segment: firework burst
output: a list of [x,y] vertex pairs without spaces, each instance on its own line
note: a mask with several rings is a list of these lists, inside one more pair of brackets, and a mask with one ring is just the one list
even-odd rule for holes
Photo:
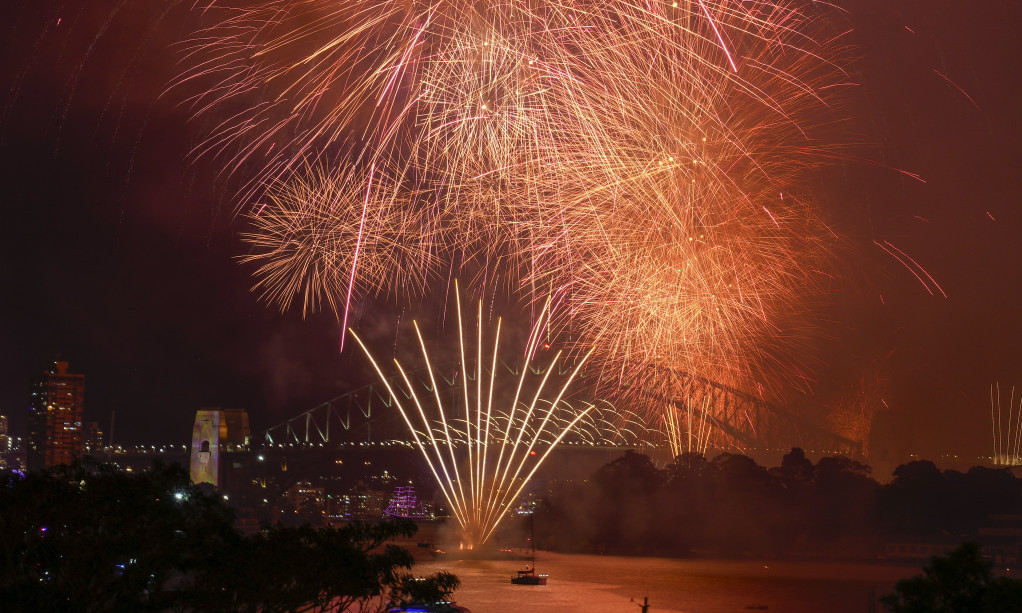
[[460,295],[456,287],[460,366],[461,396],[457,401],[463,410],[448,406],[440,395],[435,369],[417,323],[414,324],[433,395],[432,399],[421,397],[404,367],[395,359],[404,386],[392,386],[369,350],[355,332],[350,332],[367,356],[387,389],[436,481],[448,506],[461,527],[471,549],[486,542],[511,508],[512,504],[554,448],[589,411],[590,406],[576,412],[567,420],[557,417],[557,411],[569,387],[585,363],[584,358],[574,367],[569,378],[552,394],[553,400],[544,397],[549,378],[555,370],[561,355],[558,351],[536,385],[526,385],[530,372],[529,356],[535,355],[540,341],[539,331],[550,311],[544,308],[526,348],[513,394],[497,393],[497,378],[503,367],[498,359],[501,322],[498,318],[492,341],[492,351],[485,346],[483,307],[479,302],[475,333],[467,337],[461,312]]
[[[304,309],[326,303],[346,323],[353,299],[422,287],[440,262],[449,272],[475,273],[474,284],[501,284],[537,309],[552,294],[555,328],[568,331],[578,348],[597,347],[608,372],[655,366],[701,374],[737,387],[776,390],[783,385],[803,382],[812,310],[828,291],[833,243],[839,240],[805,186],[804,175],[823,161],[840,156],[841,93],[850,85],[840,63],[846,54],[834,26],[802,2],[709,0],[657,2],[516,1],[379,4],[359,1],[341,6],[320,0],[269,0],[231,9],[217,2],[218,21],[194,40],[180,87],[204,84],[192,100],[198,115],[227,117],[212,127],[198,153],[219,156],[230,173],[250,169],[250,196],[265,189],[276,210],[256,212],[250,236],[263,295],[287,308],[299,296]],[[325,171],[308,188],[303,168],[340,159],[360,172]]]
[[272,184],[264,195],[264,202],[248,216],[252,229],[240,236],[251,249],[240,261],[255,266],[256,288],[264,298],[286,309],[296,302],[300,303],[303,314],[327,308],[337,314],[344,313],[352,299],[362,299],[377,293],[383,285],[415,296],[422,292],[437,264],[430,234],[425,232],[405,194],[381,172],[362,172],[351,168],[340,171],[307,168],[306,173]]

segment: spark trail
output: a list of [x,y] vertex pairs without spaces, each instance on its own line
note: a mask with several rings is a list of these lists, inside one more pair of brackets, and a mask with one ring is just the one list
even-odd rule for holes
[[[677,2],[526,0],[379,3],[359,0],[342,5],[322,0],[234,0],[210,9],[211,26],[193,37],[179,83],[199,117],[217,117],[195,155],[221,159],[225,173],[246,181],[239,208],[271,201],[248,233],[259,291],[283,308],[300,298],[303,309],[329,308],[344,322],[353,306],[371,295],[419,295],[432,277],[464,275],[476,286],[501,286],[538,310],[548,295],[554,296],[553,323],[579,342],[568,351],[595,349],[608,371],[622,364],[618,381],[649,365],[691,372],[746,389],[804,384],[804,360],[813,347],[813,308],[826,299],[838,266],[832,248],[843,239],[807,186],[806,176],[821,165],[843,157],[849,145],[843,105],[853,85],[843,67],[848,54],[834,16],[796,1],[681,0]],[[302,203],[310,181],[321,185]]]
[[697,408],[692,400],[686,400],[684,408],[673,403],[668,405],[663,412],[663,429],[672,453],[672,457],[676,457],[685,453],[694,453],[706,455],[715,426],[710,421],[708,414],[710,410],[709,398],[705,398],[701,408]]
[[[575,365],[566,381],[552,393],[553,400],[544,397],[550,375],[555,371],[561,356],[558,351],[531,392],[526,380],[532,371],[529,358],[537,349],[540,335],[533,332],[526,347],[514,393],[504,402],[497,392],[501,364],[498,360],[501,320],[497,322],[490,348],[484,340],[483,304],[479,301],[474,338],[476,351],[471,351],[472,337],[466,337],[459,290],[455,285],[456,293],[462,412],[446,405],[440,394],[435,369],[417,322],[414,326],[433,395],[432,399],[421,397],[404,366],[394,359],[404,386],[392,386],[367,346],[352,329],[351,334],[367,356],[395,404],[466,538],[468,548],[478,547],[488,540],[532,477],[556,446],[591,409],[591,404],[565,420],[557,419],[556,412],[561,406],[574,410],[562,401],[569,387],[587,361],[588,353]],[[549,300],[541,312],[537,328],[541,328],[549,315]]]
[[993,440],[993,463],[998,466],[1017,466],[1022,464],[1022,399],[1019,400],[1017,409],[1013,408],[1015,404],[1015,388],[1012,386],[1006,409],[1003,407],[1000,387],[999,383],[990,385],[992,436]]

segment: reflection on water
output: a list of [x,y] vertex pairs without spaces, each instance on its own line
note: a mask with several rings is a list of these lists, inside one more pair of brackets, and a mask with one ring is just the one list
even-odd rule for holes
[[456,595],[458,603],[471,609],[472,613],[528,613],[551,611],[583,611],[595,613],[639,613],[638,604],[648,595],[651,613],[749,613],[767,607],[768,613],[864,613],[868,612],[871,588],[878,596],[890,592],[896,580],[920,573],[918,568],[859,564],[709,560],[682,560],[571,555],[542,553],[537,561],[538,571],[551,575],[547,586],[520,586],[510,584],[510,578],[524,563],[515,561],[450,560],[416,564],[416,571],[424,573],[450,569],[463,581]]

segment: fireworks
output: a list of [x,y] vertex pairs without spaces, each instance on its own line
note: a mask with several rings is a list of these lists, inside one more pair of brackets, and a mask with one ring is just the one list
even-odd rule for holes
[[686,453],[696,453],[705,455],[708,449],[711,436],[715,430],[714,425],[708,421],[709,401],[708,397],[703,403],[701,410],[695,409],[693,401],[689,400],[684,408],[672,405],[665,408],[663,414],[664,428],[673,458]]
[[1018,410],[1012,408],[1015,404],[1015,390],[1013,386],[1005,409],[1002,409],[1002,398],[999,384],[993,384],[991,388],[991,415],[993,446],[993,452],[992,459],[994,464],[1000,466],[1017,466],[1022,464],[1022,399],[1019,400]]
[[567,389],[585,364],[585,358],[577,363],[551,400],[543,395],[550,377],[556,369],[561,353],[557,352],[534,389],[526,385],[530,370],[529,357],[537,351],[542,325],[549,314],[549,302],[542,311],[539,322],[524,351],[525,359],[513,394],[498,393],[498,375],[503,367],[498,360],[501,320],[497,321],[492,343],[492,356],[485,346],[483,309],[480,301],[476,323],[474,355],[466,352],[466,333],[462,320],[460,298],[456,287],[461,398],[457,402],[463,405],[464,413],[447,406],[440,393],[434,368],[417,323],[414,324],[433,395],[432,399],[420,397],[417,388],[400,362],[394,360],[405,386],[394,389],[366,346],[352,330],[354,337],[372,363],[400,413],[439,486],[448,506],[464,532],[470,548],[484,544],[506,515],[522,490],[554,448],[588,412],[588,408],[573,412],[569,421],[554,418]]
[[264,195],[265,201],[249,215],[252,231],[240,235],[251,247],[250,253],[240,259],[243,263],[257,265],[256,274],[259,278],[256,288],[267,299],[286,309],[295,301],[300,302],[303,314],[319,310],[325,306],[336,314],[344,313],[352,298],[361,298],[378,292],[381,284],[413,294],[423,291],[435,264],[430,235],[423,231],[402,193],[383,173],[373,173],[369,186],[360,182],[361,174],[351,169],[332,171],[307,169],[305,173],[271,184]]
[[709,446],[710,437],[714,434],[718,434],[709,414],[710,410],[709,398],[703,398],[702,408],[697,408],[690,398],[683,408],[673,404],[663,409],[663,431],[666,435],[671,457],[676,458],[684,454],[701,454],[705,456]]
[[689,372],[748,389],[802,381],[801,361],[813,334],[807,314],[829,287],[833,233],[804,185],[806,170],[840,154],[841,92],[849,85],[839,63],[845,53],[831,23],[804,2],[709,0],[658,2],[516,1],[472,2],[335,3],[318,0],[269,0],[240,8],[207,7],[218,20],[193,40],[180,88],[199,87],[192,101],[197,114],[222,116],[197,152],[223,159],[227,172],[247,177],[253,228],[248,234],[260,292],[283,308],[300,301],[304,311],[328,307],[346,324],[352,302],[374,294],[421,294],[437,271],[472,273],[475,284],[500,285],[537,307],[552,294],[554,329],[565,330],[579,352],[595,345],[613,380],[648,365]]

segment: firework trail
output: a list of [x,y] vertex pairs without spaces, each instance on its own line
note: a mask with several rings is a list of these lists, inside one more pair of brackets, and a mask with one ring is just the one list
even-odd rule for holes
[[1017,466],[1022,464],[1022,399],[1019,399],[1018,410],[1012,408],[1015,404],[1015,390],[1012,386],[1006,409],[1002,409],[1001,390],[999,384],[991,384],[990,394],[991,398],[991,415],[993,446],[993,452],[992,459],[994,464],[1000,466]]
[[705,455],[708,450],[711,436],[714,432],[714,425],[708,421],[708,414],[710,410],[709,398],[705,398],[701,408],[697,408],[692,400],[688,400],[683,408],[673,404],[666,407],[663,413],[664,431],[667,437],[673,458],[689,452]]
[[[481,546],[491,536],[523,489],[555,447],[590,410],[591,405],[577,412],[568,420],[557,420],[555,413],[572,382],[584,365],[586,356],[572,369],[571,374],[553,395],[553,400],[544,400],[544,393],[550,376],[556,369],[561,353],[557,352],[532,392],[525,382],[531,370],[528,357],[535,353],[541,335],[531,334],[514,393],[502,411],[499,405],[505,402],[502,394],[495,395],[498,374],[502,367],[498,359],[501,322],[498,318],[492,341],[492,354],[485,348],[483,305],[479,302],[475,334],[466,338],[459,293],[455,285],[458,320],[462,412],[446,405],[440,394],[433,364],[417,323],[414,324],[434,399],[421,398],[404,367],[395,359],[404,387],[394,388],[366,346],[352,329],[351,334],[368,357],[399,411],[440,488],[449,508],[461,527],[470,548]],[[549,302],[540,315],[539,330],[549,314]],[[475,352],[471,352],[472,336],[475,342]]]
[[226,173],[246,177],[241,207],[270,200],[265,209],[253,208],[250,262],[259,263],[257,288],[283,308],[300,300],[303,310],[330,308],[345,322],[352,303],[369,295],[417,292],[440,270],[469,274],[476,285],[501,284],[537,309],[552,294],[554,328],[567,331],[580,349],[593,346],[620,383],[635,369],[651,365],[700,374],[739,387],[775,387],[804,380],[802,361],[814,336],[808,315],[829,289],[833,244],[839,241],[805,184],[804,176],[821,163],[842,156],[842,94],[850,85],[841,65],[847,55],[839,31],[803,2],[710,0],[647,3],[628,0],[590,1],[400,2],[267,0],[234,7],[220,3],[209,9],[214,24],[194,38],[184,57],[189,68],[175,87],[196,93],[189,101],[199,117],[220,117],[195,154],[221,159]]

